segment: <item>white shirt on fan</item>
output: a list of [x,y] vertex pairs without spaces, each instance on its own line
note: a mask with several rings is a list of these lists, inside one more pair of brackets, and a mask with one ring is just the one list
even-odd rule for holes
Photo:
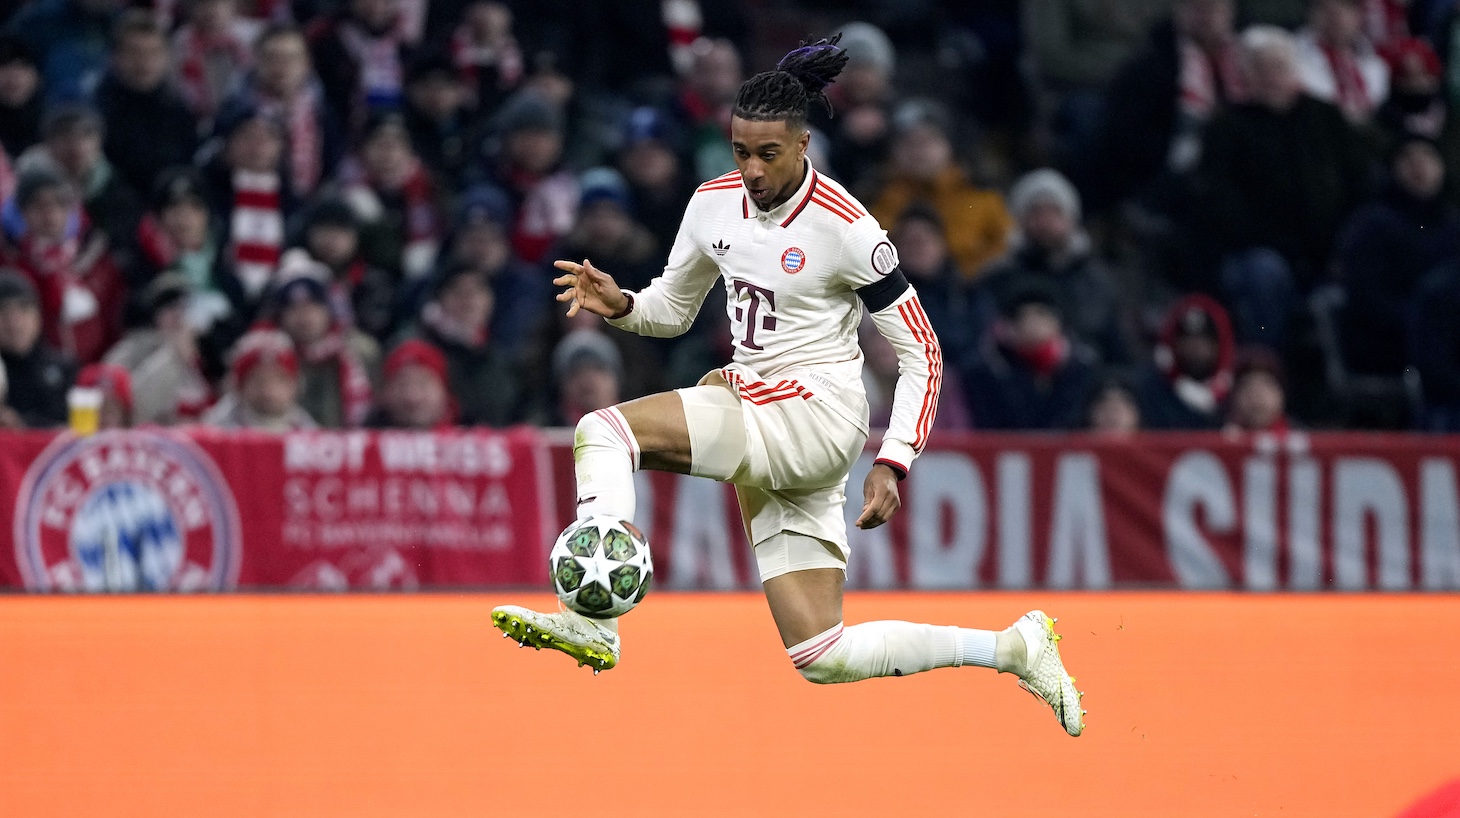
[[[864,308],[855,290],[884,281],[898,267],[898,256],[885,231],[842,186],[818,172],[807,161],[805,181],[787,202],[763,212],[746,195],[738,170],[701,184],[689,203],[663,275],[635,294],[632,312],[610,324],[645,336],[674,337],[689,329],[715,279],[723,281],[734,338],[734,362],[729,368],[744,397],[763,399],[788,394],[820,400],[865,431],[868,426],[868,404],[861,379],[862,355],[856,333]],[[877,459],[905,472],[926,443],[935,417],[943,363],[938,341],[911,285],[893,301],[872,315],[876,326],[898,351],[899,371],[891,418]]]

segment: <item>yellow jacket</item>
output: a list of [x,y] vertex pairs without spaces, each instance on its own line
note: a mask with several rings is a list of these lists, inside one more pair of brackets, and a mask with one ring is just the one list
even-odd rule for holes
[[1013,227],[1013,221],[999,192],[979,188],[970,183],[961,169],[952,166],[930,183],[899,177],[894,178],[885,185],[870,211],[884,228],[891,229],[910,205],[919,200],[930,204],[942,219],[950,254],[966,279],[975,278],[986,264],[1002,256],[1006,249],[1008,237]]

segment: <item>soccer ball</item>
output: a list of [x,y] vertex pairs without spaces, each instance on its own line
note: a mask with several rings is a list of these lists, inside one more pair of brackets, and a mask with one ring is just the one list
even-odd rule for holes
[[628,521],[606,515],[598,515],[575,522],[559,535],[549,555],[549,568],[557,596],[567,608],[590,618],[607,619],[624,615],[644,599],[650,588],[653,568],[647,541],[638,528]]

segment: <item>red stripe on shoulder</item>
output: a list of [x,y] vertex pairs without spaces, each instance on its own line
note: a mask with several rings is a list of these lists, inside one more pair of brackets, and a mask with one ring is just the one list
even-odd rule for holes
[[722,183],[718,182],[712,183],[708,183],[697,188],[697,192],[701,192],[715,190],[731,190],[743,188],[743,184],[738,180],[731,183]]
[[830,186],[826,185],[822,187],[822,191],[844,207],[855,216],[859,217],[865,215],[865,211],[847,196],[839,192]]
[[812,201],[823,208],[831,212],[848,223],[852,223],[856,220],[841,208],[820,197],[812,197]]

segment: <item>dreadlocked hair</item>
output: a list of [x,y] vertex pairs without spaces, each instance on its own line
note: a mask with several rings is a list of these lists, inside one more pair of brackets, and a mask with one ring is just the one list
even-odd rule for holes
[[837,45],[842,36],[838,35],[815,42],[802,41],[799,47],[785,55],[778,63],[776,69],[755,75],[741,86],[735,100],[733,114],[745,120],[758,121],[786,120],[793,128],[805,126],[812,102],[819,103],[830,116],[833,110],[824,90],[842,71],[850,56]]

